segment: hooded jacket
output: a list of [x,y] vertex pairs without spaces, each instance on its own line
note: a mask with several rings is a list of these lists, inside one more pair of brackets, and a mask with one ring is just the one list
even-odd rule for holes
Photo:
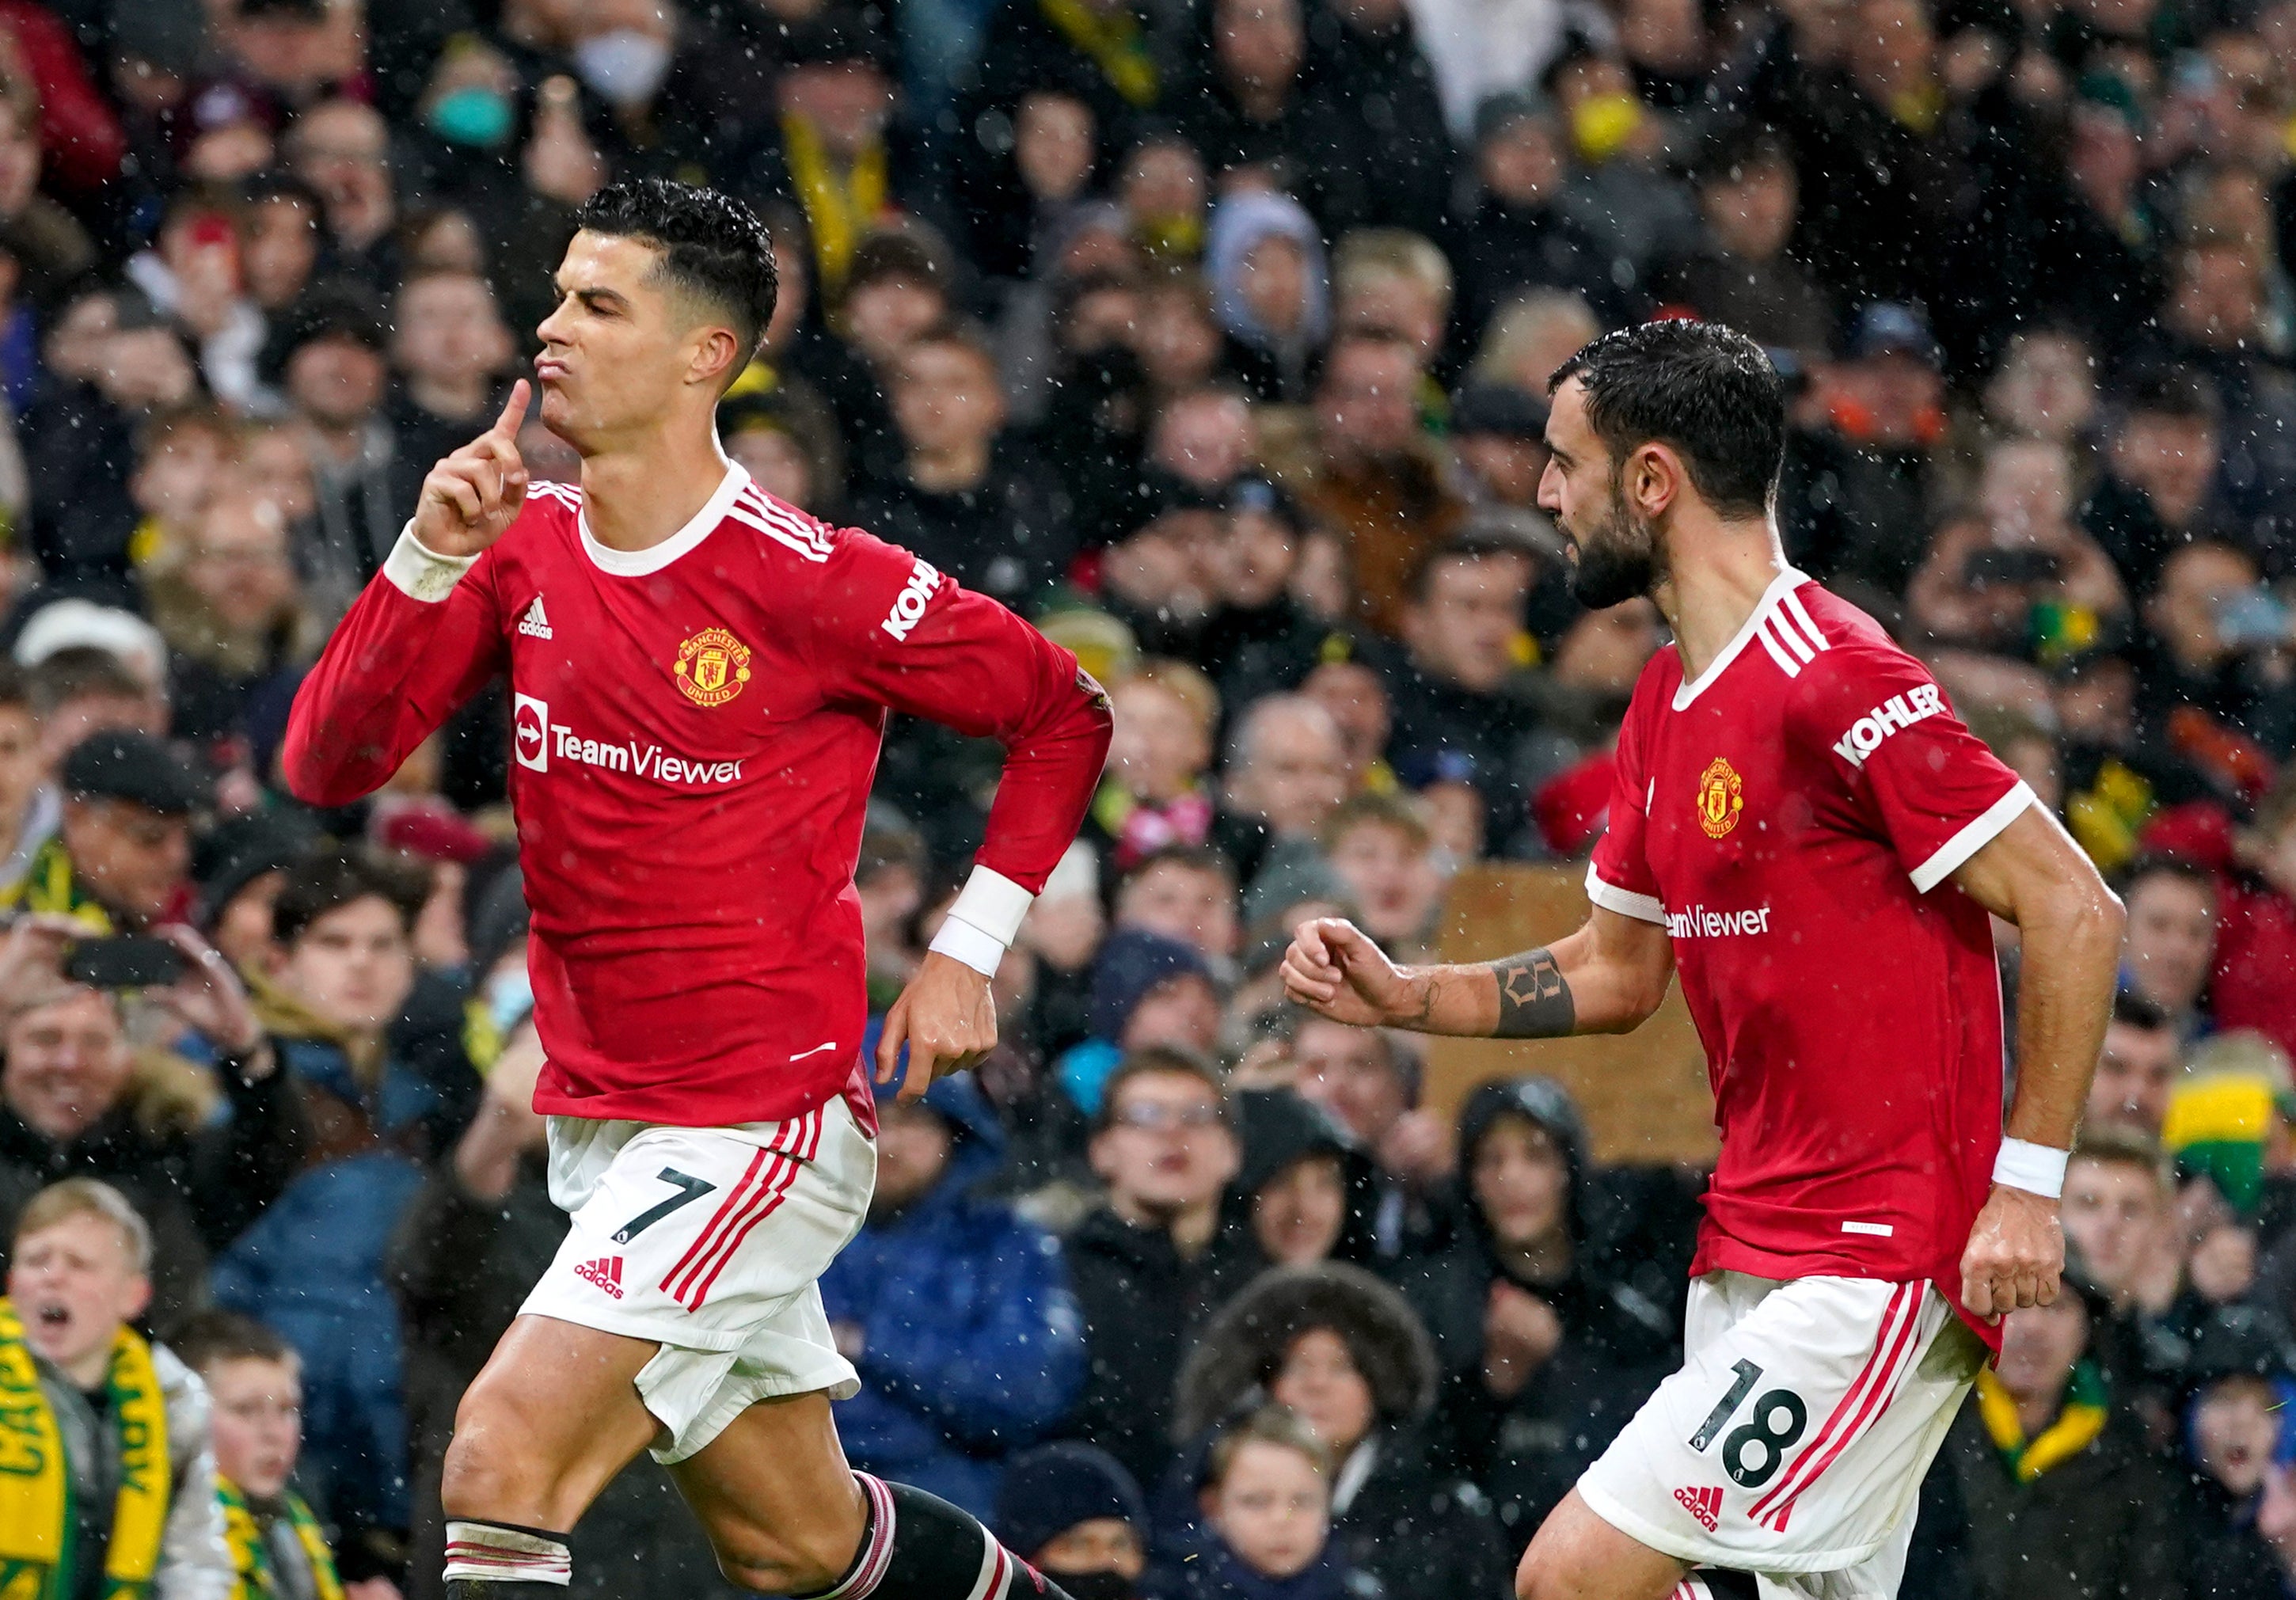
[[[1566,1092],[1550,1078],[1526,1077],[1485,1083],[1470,1098],[1459,1117],[1460,1228],[1451,1247],[1407,1268],[1401,1285],[1434,1336],[1445,1374],[1434,1432],[1461,1473],[1488,1490],[1516,1541],[1524,1541],[1678,1358],[1679,1311],[1644,1288],[1626,1251],[1603,1235],[1613,1233],[1616,1207],[1590,1177],[1583,1124]],[[1500,1116],[1525,1117],[1546,1130],[1562,1153],[1569,1171],[1562,1222],[1572,1245],[1568,1272],[1552,1282],[1517,1281],[1505,1269],[1482,1210],[1473,1200],[1471,1179],[1476,1150]],[[1492,1394],[1482,1380],[1485,1318],[1492,1285],[1502,1278],[1541,1298],[1555,1311],[1565,1331],[1558,1350],[1512,1399]]]
[[973,1193],[1001,1164],[1005,1137],[994,1112],[969,1076],[934,1082],[923,1102],[947,1122],[952,1142],[947,1165],[934,1187],[895,1215],[873,1215],[819,1280],[829,1317],[859,1330],[861,1393],[839,1407],[839,1432],[857,1466],[934,1492],[983,1518],[992,1515],[1002,1458],[1043,1435],[1067,1413],[1083,1382],[1086,1363],[1083,1325],[1057,1241],[1001,1202]]
[[1435,1350],[1412,1309],[1396,1290],[1357,1267],[1329,1262],[1266,1271],[1216,1316],[1179,1379],[1177,1431],[1185,1443],[1156,1501],[1160,1550],[1178,1562],[1203,1534],[1196,1523],[1196,1493],[1212,1440],[1221,1426],[1262,1405],[1288,1348],[1308,1331],[1327,1330],[1340,1336],[1372,1395],[1372,1429],[1338,1465],[1331,1547],[1346,1567],[1377,1579],[1390,1595],[1429,1594],[1473,1600],[1499,1600],[1509,1592],[1509,1569],[1487,1497],[1472,1485],[1440,1472],[1430,1459],[1423,1425],[1435,1402],[1439,1371]]
[[1324,1111],[1288,1088],[1237,1093],[1233,1098],[1240,1120],[1243,1161],[1227,1198],[1227,1224],[1249,1241],[1256,1259],[1268,1264],[1251,1231],[1251,1214],[1258,1194],[1299,1162],[1317,1155],[1332,1155],[1340,1161],[1346,1206],[1331,1259],[1362,1265],[1374,1259],[1378,1202],[1375,1166],[1350,1131]]

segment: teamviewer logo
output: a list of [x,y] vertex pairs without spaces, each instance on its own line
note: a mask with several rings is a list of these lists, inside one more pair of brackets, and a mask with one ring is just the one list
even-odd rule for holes
[[549,709],[546,702],[519,693],[515,696],[513,722],[514,751],[519,764],[531,770],[547,771],[550,732]]

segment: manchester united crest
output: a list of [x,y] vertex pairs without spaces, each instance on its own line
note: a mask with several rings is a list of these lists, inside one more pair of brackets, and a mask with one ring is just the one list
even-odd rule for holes
[[1696,796],[1696,807],[1700,825],[1710,838],[1719,840],[1734,829],[1743,807],[1742,778],[1726,759],[1717,757],[1700,775]]
[[704,707],[716,707],[735,697],[750,677],[751,650],[723,628],[712,627],[683,641],[673,670],[680,690],[692,701]]

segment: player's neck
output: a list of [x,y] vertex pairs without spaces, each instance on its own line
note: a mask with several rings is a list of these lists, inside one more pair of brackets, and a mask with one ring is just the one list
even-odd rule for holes
[[712,432],[702,431],[686,439],[656,433],[627,448],[610,448],[585,456],[582,468],[583,514],[591,535],[607,548],[627,552],[645,550],[671,537],[700,512],[721,486],[729,465]]
[[1777,536],[1766,520],[1757,522],[1710,521],[1702,527],[1669,529],[1669,559],[1668,575],[1652,594],[1675,636],[1685,681],[1695,681],[1742,629],[1786,563]]

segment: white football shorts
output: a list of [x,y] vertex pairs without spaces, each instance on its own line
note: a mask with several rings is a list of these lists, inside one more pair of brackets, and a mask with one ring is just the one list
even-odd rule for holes
[[857,1373],[835,1346],[816,1281],[863,1224],[874,1182],[875,1146],[841,1097],[787,1121],[699,1128],[551,1116],[547,1122],[550,1194],[572,1227],[521,1310],[660,1345],[636,1381],[641,1396],[668,1437],[652,1454],[667,1465],[702,1449],[746,1407],[762,1399],[823,1391],[837,1400],[858,1392]]
[[1777,1281],[1721,1270],[1693,1282],[1685,1316],[1685,1365],[1664,1382],[1577,1484],[1581,1497],[1597,1515],[1641,1543],[1689,1563],[1755,1574],[1763,1600],[1894,1600],[1908,1553],[1920,1485],[1987,1352],[1934,1285],[1834,1277]]

